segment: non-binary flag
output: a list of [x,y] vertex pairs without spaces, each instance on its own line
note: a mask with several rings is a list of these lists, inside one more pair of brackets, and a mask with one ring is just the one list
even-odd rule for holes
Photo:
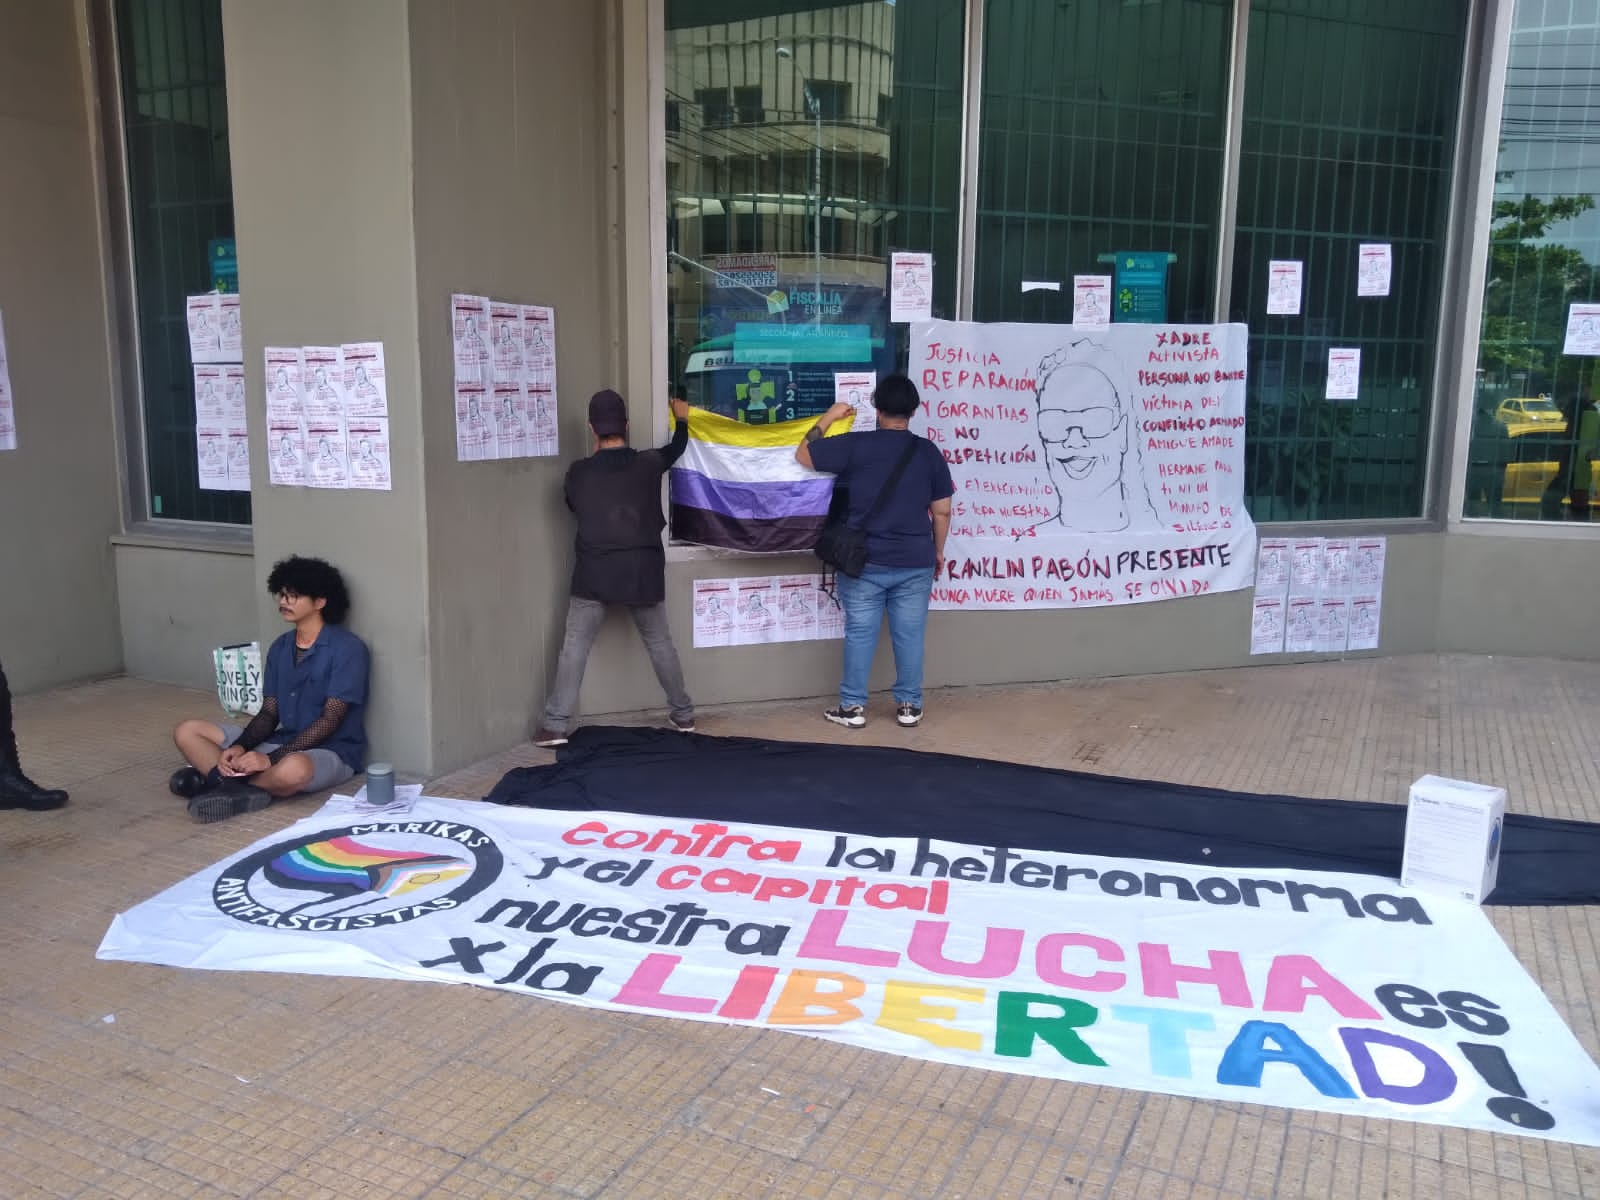
[[[690,412],[688,448],[669,473],[671,535],[678,540],[744,551],[766,553],[812,549],[827,517],[835,477],[805,468],[795,458],[795,450],[814,421],[813,417],[774,424],[752,425],[696,408]],[[840,421],[827,430],[829,436],[849,429],[850,421]]]

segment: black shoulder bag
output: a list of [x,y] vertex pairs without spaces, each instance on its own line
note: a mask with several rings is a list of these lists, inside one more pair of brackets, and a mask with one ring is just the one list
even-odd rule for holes
[[814,548],[815,554],[826,566],[851,577],[859,577],[866,566],[867,546],[866,528],[879,513],[918,448],[919,439],[913,434],[863,520],[863,529],[852,526],[848,523],[849,505],[848,490],[835,485],[828,515]]

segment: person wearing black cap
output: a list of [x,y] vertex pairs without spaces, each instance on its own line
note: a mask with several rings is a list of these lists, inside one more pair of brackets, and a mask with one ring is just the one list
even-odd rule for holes
[[0,665],[0,809],[23,809],[37,811],[59,808],[68,802],[68,793],[62,790],[42,788],[22,772],[13,728],[11,696],[3,667]]
[[661,501],[661,478],[687,447],[688,405],[677,398],[670,405],[677,424],[671,441],[663,447],[638,451],[627,446],[628,423],[625,401],[612,389],[595,392],[589,403],[589,424],[595,440],[594,454],[571,465],[564,484],[565,501],[577,518],[576,553],[565,630],[556,675],[534,743],[548,748],[566,743],[588,656],[609,605],[627,606],[669,703],[669,726],[684,733],[695,731],[694,711],[670,631],[665,608],[665,558],[661,537],[665,524]]

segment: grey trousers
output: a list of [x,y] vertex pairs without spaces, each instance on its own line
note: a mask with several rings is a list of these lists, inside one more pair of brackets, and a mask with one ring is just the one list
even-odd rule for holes
[[[543,728],[560,733],[568,732],[577,701],[588,657],[603,622],[607,606],[601,602],[572,596],[569,601],[565,632],[554,684],[545,708]],[[646,606],[627,606],[644,644],[652,666],[669,703],[671,715],[682,721],[693,720],[693,704],[686,691],[681,665],[672,640],[664,603]]]

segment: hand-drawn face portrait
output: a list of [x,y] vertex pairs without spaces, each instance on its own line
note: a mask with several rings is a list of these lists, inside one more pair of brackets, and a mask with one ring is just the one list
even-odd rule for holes
[[1069,362],[1057,366],[1042,380],[1038,394],[1037,428],[1049,477],[1060,501],[1057,519],[1065,528],[1094,532],[1124,529],[1130,522],[1123,489],[1129,440],[1129,422],[1123,399],[1109,378],[1094,366]]

